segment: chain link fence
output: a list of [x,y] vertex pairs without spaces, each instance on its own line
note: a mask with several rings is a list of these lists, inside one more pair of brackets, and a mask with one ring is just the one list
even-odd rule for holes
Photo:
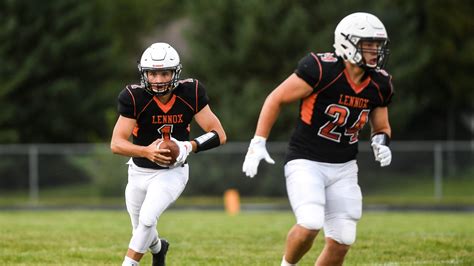
[[[0,145],[0,198],[22,198],[34,205],[44,197],[63,198],[64,202],[75,198],[79,201],[85,201],[89,198],[98,198],[123,197],[127,176],[126,157],[112,154],[107,143],[96,144],[28,144]],[[388,167],[380,168],[374,160],[369,143],[360,141],[358,158],[359,170],[359,181],[364,197],[374,198],[383,201],[384,197],[412,197],[428,198],[440,201],[446,198],[474,201],[474,141],[438,142],[416,141],[405,142],[393,141],[391,145],[393,156],[392,164]],[[287,144],[279,142],[268,143],[268,150],[277,163],[271,166],[262,161],[257,176],[252,179],[245,176],[241,170],[248,143],[244,142],[232,142],[218,148],[197,154],[191,154],[188,160],[190,164],[190,179],[183,196],[220,196],[229,188],[237,189],[244,196],[267,197],[286,197],[286,191],[283,170],[283,165]],[[7,201],[2,204],[15,204],[14,200]]]

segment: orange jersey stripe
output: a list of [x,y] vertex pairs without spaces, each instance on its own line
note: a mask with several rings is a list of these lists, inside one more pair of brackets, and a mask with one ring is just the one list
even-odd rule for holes
[[153,100],[152,99],[150,100],[149,101],[138,114],[136,118],[138,120],[141,114],[145,111],[148,106]]
[[320,62],[317,56],[313,53],[311,53],[311,56],[315,59],[318,64],[319,70],[319,77],[318,82],[312,87],[315,88],[319,85],[319,84],[322,78],[322,67]]
[[166,113],[172,108],[174,104],[176,99],[176,95],[173,94],[171,99],[165,104],[161,102],[158,98],[159,97],[154,96],[153,99],[161,110],[165,113]]
[[136,137],[138,137],[138,133],[139,129],[138,125],[135,125],[134,130],[133,128],[132,134]]
[[196,103],[195,108],[195,112],[199,111],[198,110],[198,85],[199,81],[197,80],[196,79],[195,94]]
[[[311,95],[305,99],[303,101],[301,109],[301,117],[302,121],[309,125],[311,125],[311,118],[313,114],[314,103],[315,103],[317,97],[317,93]],[[315,60],[317,63],[319,67],[319,77],[318,82],[312,87],[315,88],[319,85],[322,77],[322,67],[317,56],[313,53],[311,53],[311,55]]]
[[374,81],[372,81],[372,85],[373,83],[376,88],[378,92],[378,95],[382,103],[384,102],[384,101],[379,85]]
[[360,84],[359,85],[353,82],[352,79],[351,79],[347,69],[344,69],[344,73],[349,84],[355,93],[358,94],[371,82],[371,80],[370,76]]
[[134,117],[137,117],[136,103],[135,100],[133,93],[131,92],[129,88],[126,88],[131,97],[133,103],[134,111]]
[[315,103],[318,95],[320,93],[326,89],[342,76],[342,74],[345,72],[341,72],[337,77],[324,87],[316,93],[314,93],[309,96],[302,101],[301,109],[300,112],[301,120],[305,123],[309,125],[311,125],[311,119],[313,115]]
[[182,98],[178,96],[177,97],[177,98],[187,105],[194,113],[196,111],[192,108],[191,104],[190,104],[187,102]]
[[318,93],[313,93],[315,94],[312,94],[303,100],[301,108],[301,120],[305,123],[309,125],[311,125],[311,119],[313,114],[313,110],[314,106]]

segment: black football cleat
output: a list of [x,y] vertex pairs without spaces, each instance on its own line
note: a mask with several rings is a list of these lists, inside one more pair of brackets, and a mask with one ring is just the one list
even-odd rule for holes
[[156,254],[152,254],[153,258],[152,259],[152,266],[165,266],[165,259],[169,246],[170,245],[168,241],[164,239],[160,239],[161,244],[161,248],[159,252]]

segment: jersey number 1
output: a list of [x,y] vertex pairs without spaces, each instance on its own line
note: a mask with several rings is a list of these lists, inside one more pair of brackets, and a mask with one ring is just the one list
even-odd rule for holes
[[169,140],[173,131],[173,125],[171,124],[165,124],[158,129],[158,133],[162,135],[162,139],[166,139]]

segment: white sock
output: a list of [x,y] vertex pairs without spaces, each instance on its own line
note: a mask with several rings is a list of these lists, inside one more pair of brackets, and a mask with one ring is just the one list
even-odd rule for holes
[[124,260],[122,264],[122,266],[138,266],[139,264],[140,263],[136,261],[126,256],[125,256]]
[[150,250],[152,254],[156,254],[160,252],[161,248],[161,242],[159,238],[156,238],[154,242],[153,241],[151,245],[150,246]]
[[292,264],[286,261],[285,256],[283,256],[281,264],[281,266],[295,266],[298,264]]

